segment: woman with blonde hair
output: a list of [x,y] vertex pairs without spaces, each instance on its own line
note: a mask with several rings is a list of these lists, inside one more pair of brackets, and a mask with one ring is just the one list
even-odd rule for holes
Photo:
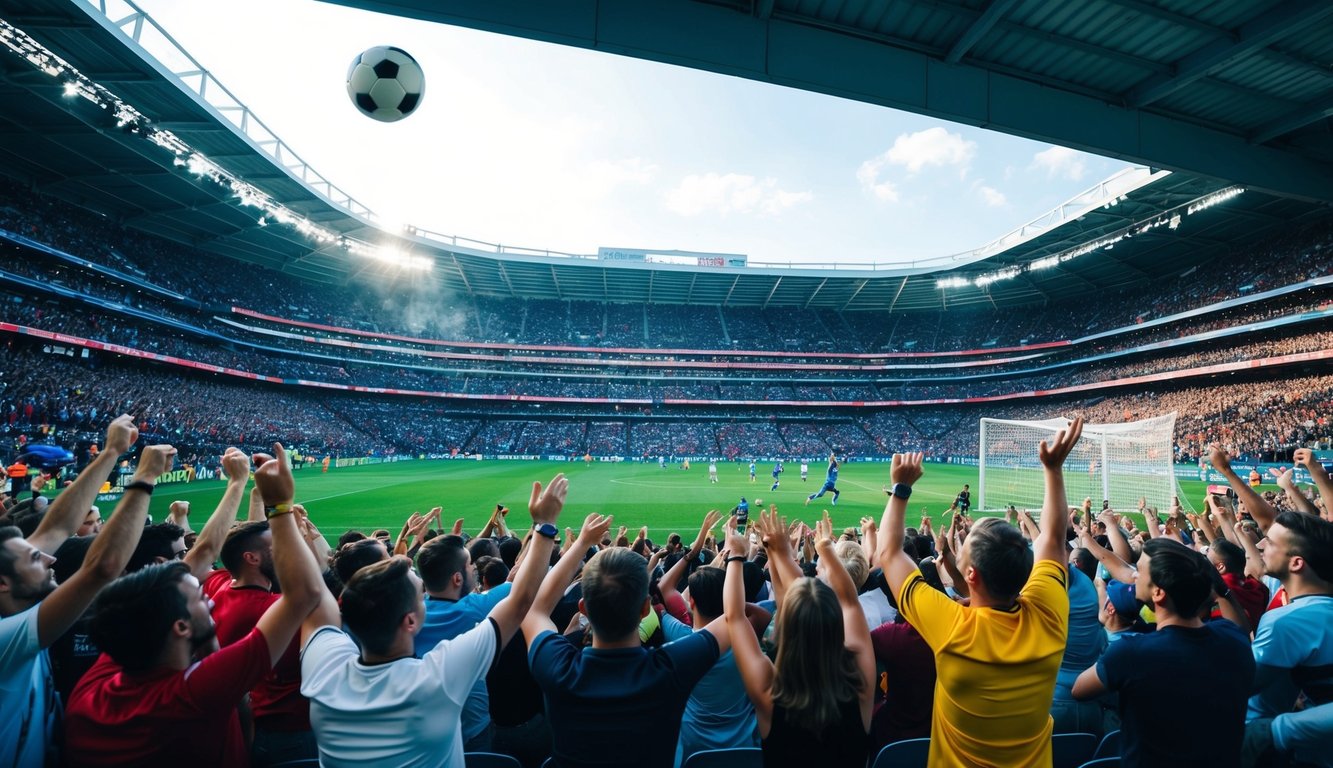
[[733,533],[728,536],[727,572],[724,590],[724,613],[732,637],[734,657],[748,696],[755,707],[765,765],[865,766],[867,759],[874,690],[875,665],[869,631],[851,579],[837,555],[828,512],[816,526],[815,544],[827,582],[802,576],[792,557],[785,522],[771,509],[760,517],[759,528],[765,544],[777,604],[775,662],[769,662],[746,618],[743,572],[747,541]]

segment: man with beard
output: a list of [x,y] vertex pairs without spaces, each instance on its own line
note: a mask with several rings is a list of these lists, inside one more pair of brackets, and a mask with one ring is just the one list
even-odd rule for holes
[[130,416],[120,416],[108,428],[105,451],[82,472],[77,480],[54,502],[36,531],[25,540],[17,527],[0,527],[0,713],[0,765],[39,768],[47,762],[58,709],[46,649],[76,622],[103,587],[121,574],[143,530],[153,484],[159,475],[169,470],[174,449],[166,445],[145,447],[136,471],[114,513],[89,548],[82,567],[62,584],[55,584],[52,553],[79,527],[105,478],[120,456],[139,438]]
[[237,766],[249,762],[236,708],[239,702],[277,663],[324,592],[313,555],[303,539],[293,509],[294,484],[286,453],[275,443],[275,459],[267,459],[254,475],[270,528],[275,575],[283,581],[284,595],[270,606],[245,638],[219,650],[208,599],[186,562],[156,564],[112,582],[97,597],[91,624],[92,639],[105,653],[76,686],[66,716],[67,762],[80,766],[176,764],[184,757],[196,765]]

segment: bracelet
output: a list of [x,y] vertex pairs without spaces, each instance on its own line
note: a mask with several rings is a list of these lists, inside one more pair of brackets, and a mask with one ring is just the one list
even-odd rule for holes
[[293,505],[290,503],[284,503],[273,506],[264,506],[265,519],[270,520],[276,517],[293,513]]
[[147,495],[151,496],[156,484],[140,480],[128,483],[123,487],[123,492],[128,492],[132,490],[139,490],[144,491]]
[[724,561],[724,564],[729,564],[733,562],[744,562],[748,559],[744,556],[738,555],[728,556]]

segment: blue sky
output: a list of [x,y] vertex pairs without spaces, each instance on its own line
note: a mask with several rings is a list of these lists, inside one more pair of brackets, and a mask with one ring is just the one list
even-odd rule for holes
[[[1126,165],[1119,161],[852,101],[651,62],[358,11],[312,0],[232,0],[220,4],[185,0],[138,0],[139,5],[315,169],[387,220],[490,242],[583,254],[604,246],[744,253],[754,262],[900,262],[948,255],[976,247],[1045,212]],[[348,64],[361,50],[382,43],[405,48],[422,63],[428,88],[418,112],[398,123],[382,124],[358,114],[343,87]]]

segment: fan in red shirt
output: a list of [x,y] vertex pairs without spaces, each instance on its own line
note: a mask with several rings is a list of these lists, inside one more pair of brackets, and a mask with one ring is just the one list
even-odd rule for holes
[[[224,648],[245,638],[255,627],[266,610],[279,599],[273,561],[272,536],[267,521],[240,523],[230,531],[221,551],[222,570],[213,571],[204,579],[203,592],[213,601],[212,616],[217,628],[218,643]],[[300,663],[298,641],[294,638],[277,663],[251,691],[250,701],[255,727],[254,755],[257,763],[280,762],[317,758],[318,754],[309,718],[309,701],[300,694]]]
[[302,537],[292,507],[294,484],[286,454],[275,444],[276,459],[267,458],[254,476],[263,498],[273,540],[274,572],[283,582],[284,595],[265,610],[254,629],[241,640],[218,651],[209,601],[187,563],[156,564],[117,580],[103,590],[96,601],[90,629],[93,640],[105,653],[75,688],[66,715],[66,755],[69,763],[84,766],[123,765],[179,765],[183,758],[195,766],[246,766],[250,762],[236,709],[239,702],[280,659],[324,590],[313,555]]
[[[1267,608],[1270,596],[1268,587],[1261,582],[1245,573],[1245,552],[1241,547],[1226,539],[1217,539],[1209,548],[1208,559],[1218,570],[1250,622],[1249,632],[1257,628],[1261,617]],[[1213,617],[1219,617],[1221,612],[1214,612]]]

